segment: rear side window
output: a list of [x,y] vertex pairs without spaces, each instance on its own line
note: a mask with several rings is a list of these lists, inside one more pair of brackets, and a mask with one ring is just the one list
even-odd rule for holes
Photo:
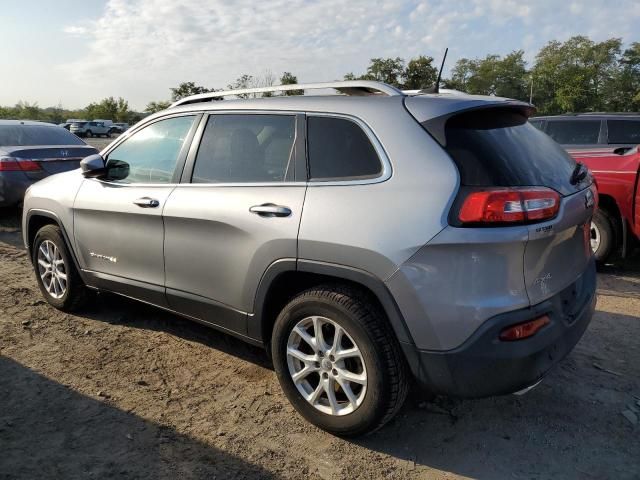
[[543,120],[539,120],[531,119],[533,120],[529,120],[529,121],[533,126],[542,131],[544,131],[544,122]]
[[350,120],[333,117],[316,117],[310,116],[307,121],[308,150],[310,177],[311,181],[319,181],[374,178],[380,175],[382,171],[382,165],[378,156],[368,137],[358,125]]
[[526,116],[514,110],[500,109],[478,110],[458,115],[448,120],[445,126],[446,143],[445,148],[457,165],[463,186],[478,187],[542,186],[550,187],[565,195],[575,192],[576,188],[569,183],[576,162],[556,143],[528,122]]
[[23,125],[5,125],[0,127],[0,146],[27,146],[50,145],[84,145],[85,143],[76,136],[63,128],[55,126]]
[[546,133],[558,143],[564,145],[598,144],[601,120],[566,120],[564,121],[547,121]]
[[280,182],[285,181],[293,155],[295,136],[295,117],[291,115],[224,115],[209,116],[196,158],[192,179],[192,183],[235,183]]
[[640,144],[640,120],[607,120],[608,134],[608,143],[613,144]]

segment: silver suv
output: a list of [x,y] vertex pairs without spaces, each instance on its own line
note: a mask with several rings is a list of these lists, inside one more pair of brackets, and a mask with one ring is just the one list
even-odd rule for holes
[[[359,435],[379,428],[399,411],[412,381],[432,392],[465,397],[479,397],[527,390],[573,349],[587,327],[595,306],[595,270],[588,231],[597,198],[591,177],[554,142],[526,121],[534,109],[528,104],[506,99],[449,94],[408,94],[377,82],[358,81],[209,93],[186,98],[137,124],[99,154],[86,158],[78,170],[50,177],[29,188],[24,201],[23,233],[42,293],[50,304],[65,311],[79,307],[92,289],[110,291],[140,300],[206,324],[268,349],[284,392],[298,412],[315,425],[338,435]],[[221,96],[254,94],[270,90],[309,90],[334,88],[342,95],[290,96],[213,101]]]
[[111,137],[113,130],[113,126],[100,121],[83,121],[81,122],[75,122],[70,125],[69,131],[77,135],[77,136],[90,138],[94,136],[98,136],[102,135],[106,137]]

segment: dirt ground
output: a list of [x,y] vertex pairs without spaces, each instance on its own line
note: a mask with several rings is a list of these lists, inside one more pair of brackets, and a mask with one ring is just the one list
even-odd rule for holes
[[61,314],[43,301],[21,242],[16,222],[5,211],[0,230],[0,470],[0,479],[26,478],[99,478],[198,479],[202,478],[451,479],[640,478],[640,428],[620,413],[625,410],[640,410],[640,256],[600,274],[597,313],[585,335],[572,354],[553,371],[539,387],[522,397],[510,396],[470,401],[440,398],[424,403],[415,393],[392,423],[370,437],[352,441],[336,438],[309,425],[295,413],[282,394],[265,353],[225,335],[151,307],[111,295],[100,295],[93,306],[78,315]]

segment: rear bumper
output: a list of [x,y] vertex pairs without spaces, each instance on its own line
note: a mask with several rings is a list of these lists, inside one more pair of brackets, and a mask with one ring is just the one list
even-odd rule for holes
[[[408,345],[403,345],[415,376],[420,385],[435,393],[471,398],[505,394],[516,392],[536,383],[556,364],[572,350],[584,333],[593,315],[596,301],[596,278],[595,263],[592,259],[587,269],[573,284],[549,299],[532,307],[498,315],[488,320],[466,341],[456,349],[442,352],[418,350],[413,347],[413,353]],[[546,314],[552,322],[529,339],[512,342],[500,341],[498,337],[503,328],[533,319]]]
[[12,207],[18,205],[23,201],[25,193],[28,187],[36,181],[27,177],[23,172],[18,171],[16,172],[2,172],[0,175],[0,207]]

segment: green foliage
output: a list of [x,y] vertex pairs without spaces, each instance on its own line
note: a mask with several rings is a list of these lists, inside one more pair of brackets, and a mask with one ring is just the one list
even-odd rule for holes
[[[575,36],[564,42],[552,41],[542,48],[536,57],[536,62],[532,70],[533,86],[533,100],[542,112],[554,114],[565,112],[603,111],[620,102],[612,101],[616,90],[612,84],[620,74],[622,65],[619,58],[621,50],[621,39],[613,38],[597,43],[583,36]],[[619,109],[628,110],[632,105],[621,105]]]
[[167,109],[171,105],[171,101],[151,101],[153,102],[149,102],[145,108],[145,112],[152,114],[162,110]]
[[97,103],[92,103],[87,106],[85,110],[85,117],[89,119],[102,119],[111,120],[115,122],[123,122],[132,123],[132,113],[129,109],[128,102],[121,97],[120,96],[117,100],[112,97],[108,97]]
[[405,81],[402,87],[409,90],[416,89],[425,89],[430,87],[435,84],[438,73],[438,69],[432,65],[434,59],[431,57],[421,55],[409,61],[403,74]]
[[438,71],[433,65],[433,57],[421,56],[411,59],[405,67],[405,60],[399,57],[393,58],[372,58],[365,74],[358,76],[351,72],[344,75],[344,80],[370,80],[383,82],[401,89],[419,89],[431,87],[435,82],[437,77]]
[[510,53],[503,58],[497,55],[488,55],[482,59],[460,59],[453,68],[451,79],[445,81],[447,87],[473,94],[493,95],[523,100],[527,100],[527,82],[529,77],[526,68],[523,50],[518,50]]
[[[298,82],[297,76],[296,76],[289,72],[284,72],[280,79],[280,85],[290,85],[297,84]],[[284,95],[299,95],[303,94],[303,90],[292,90],[284,92]]]
[[172,101],[176,101],[188,96],[210,92],[215,90],[214,89],[210,89],[197,85],[193,82],[183,82],[174,88],[170,88]]

